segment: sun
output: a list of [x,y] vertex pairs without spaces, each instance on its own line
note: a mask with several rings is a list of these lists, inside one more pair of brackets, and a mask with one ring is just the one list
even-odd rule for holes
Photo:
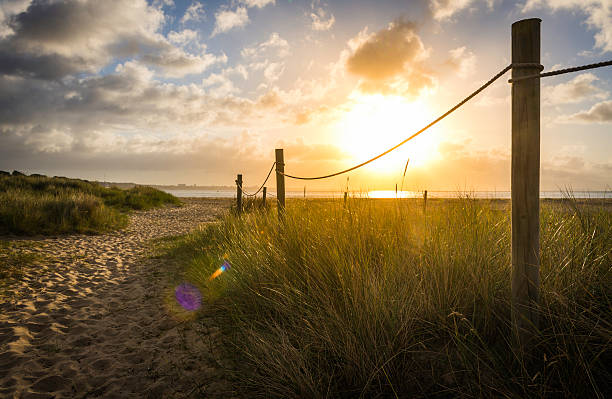
[[[335,126],[342,148],[352,155],[355,161],[363,161],[377,155],[402,141],[423,127],[432,120],[431,113],[425,103],[419,100],[411,101],[399,96],[387,96],[379,94],[371,95],[360,95],[354,97],[350,106]],[[411,167],[422,167],[432,160],[438,150],[432,132],[426,131],[401,147],[373,163],[371,167],[379,173],[396,173],[398,167],[403,168],[408,157]]]

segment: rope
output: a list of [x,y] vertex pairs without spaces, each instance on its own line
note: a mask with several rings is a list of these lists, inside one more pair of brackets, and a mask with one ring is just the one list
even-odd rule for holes
[[244,195],[248,197],[253,197],[255,196],[261,191],[268,180],[274,167],[276,163],[274,161],[269,171],[265,180],[256,192],[252,194],[248,193],[243,189],[241,185],[237,184],[240,187],[243,194]]
[[301,180],[315,180],[328,178],[343,174],[352,171],[368,164],[382,157],[398,148],[419,135],[434,125],[459,108],[494,82],[512,68],[512,65],[509,65],[504,68],[492,78],[453,107],[423,128],[410,136],[398,144],[378,155],[366,161],[347,169],[334,173],[322,176],[312,177],[303,177],[291,175],[277,171],[277,173],[289,178]]
[[597,63],[584,65],[582,66],[568,68],[552,71],[544,73],[531,75],[509,79],[507,83],[513,83],[519,81],[536,78],[540,78],[552,76],[559,75],[567,73],[574,72],[591,69],[612,65],[612,60]]

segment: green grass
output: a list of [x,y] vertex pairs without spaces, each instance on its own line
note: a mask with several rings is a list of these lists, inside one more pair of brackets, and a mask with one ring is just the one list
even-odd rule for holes
[[[236,358],[235,367],[231,371],[248,397],[603,397],[611,392],[612,336],[612,214],[609,207],[582,205],[573,200],[543,203],[541,215],[541,284],[540,331],[527,358],[514,350],[510,321],[510,220],[508,203],[465,198],[458,200],[429,200],[426,216],[417,200],[350,200],[346,210],[340,201],[289,201],[284,224],[270,211],[248,213],[240,217],[229,214],[222,222],[182,238],[166,255],[184,263],[186,280],[199,284],[224,330],[228,355]],[[206,280],[226,256],[233,267],[211,283]]]
[[0,179],[0,234],[34,235],[39,234],[98,233],[120,228],[126,225],[127,221],[125,213],[130,210],[148,209],[168,204],[179,205],[180,201],[171,195],[149,187],[138,186],[125,190],[117,188],[106,188],[96,183],[77,179],[55,178],[40,176],[2,175]]

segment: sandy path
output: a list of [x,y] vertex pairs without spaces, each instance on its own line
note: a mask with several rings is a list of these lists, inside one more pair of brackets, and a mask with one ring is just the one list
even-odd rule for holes
[[32,269],[15,287],[15,296],[10,299],[0,299],[0,397],[23,398],[107,397],[146,397],[231,396],[214,361],[215,327],[204,328],[201,323],[180,322],[169,313],[164,305],[164,289],[155,270],[164,267],[160,260],[147,259],[147,240],[185,233],[202,223],[212,221],[228,205],[227,201],[200,200],[189,202],[184,208],[168,208],[136,213],[131,216],[129,226],[121,232],[98,236],[79,235],[44,239],[26,250],[50,254],[53,258]]

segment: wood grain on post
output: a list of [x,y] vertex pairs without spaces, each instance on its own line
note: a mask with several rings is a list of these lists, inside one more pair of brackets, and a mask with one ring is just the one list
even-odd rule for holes
[[[511,179],[512,215],[512,312],[513,326],[519,345],[523,348],[528,345],[538,328],[539,276],[540,255],[539,246],[539,197],[540,155],[540,79],[534,78],[512,83],[512,156]],[[540,28],[541,20],[535,18],[518,21],[512,24],[512,79],[540,73]]]
[[238,174],[237,177],[236,181],[237,187],[237,212],[239,215],[242,211],[242,174]]
[[283,149],[275,149],[276,167],[276,178],[277,196],[277,200],[278,214],[282,219],[285,208],[285,191],[284,168],[284,154]]

